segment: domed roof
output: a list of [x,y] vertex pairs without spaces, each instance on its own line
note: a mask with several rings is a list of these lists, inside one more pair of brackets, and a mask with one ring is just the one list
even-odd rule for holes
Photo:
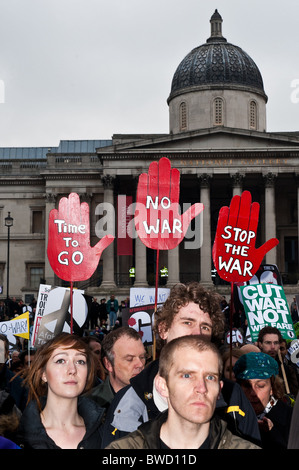
[[239,47],[227,42],[227,41],[222,35],[222,18],[216,9],[211,18],[211,35],[205,44],[195,48],[184,58],[177,68],[173,77],[170,96],[169,95],[168,102],[175,96],[182,93],[208,87],[219,88],[234,88],[249,89],[263,95],[266,98],[261,74],[257,66],[250,56]]

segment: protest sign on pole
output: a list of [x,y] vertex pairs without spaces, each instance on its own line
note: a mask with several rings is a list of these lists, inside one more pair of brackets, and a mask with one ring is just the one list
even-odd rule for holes
[[254,284],[240,287],[241,294],[251,336],[254,343],[257,340],[259,331],[266,326],[276,327],[281,333],[283,338],[287,340],[293,340],[296,336],[286,297],[282,286],[264,283],[262,284]]
[[237,328],[233,328],[232,331],[232,337],[230,331],[227,332],[225,336],[225,339],[228,344],[232,343],[235,346],[233,347],[238,347],[242,345],[244,341],[244,338],[242,332]]
[[[144,344],[149,345],[153,345],[153,325],[155,309],[155,301],[156,297],[155,288],[130,288],[130,304],[128,309],[122,309],[122,324],[125,326],[129,326],[135,329],[140,335]],[[170,290],[169,288],[159,288],[157,295],[157,308],[163,305],[169,294]]]
[[278,240],[275,237],[267,241],[259,248],[255,247],[260,207],[258,203],[252,201],[250,191],[244,191],[241,196],[235,195],[231,201],[230,207],[225,206],[220,209],[218,220],[217,229],[212,251],[214,264],[220,277],[229,282],[245,282],[252,278],[258,269],[266,253],[278,244]]
[[[139,238],[147,247],[156,250],[155,301],[155,312],[157,308],[157,298],[159,274],[159,254],[160,250],[169,250],[178,246],[185,236],[189,226],[192,220],[203,211],[204,207],[202,203],[197,203],[190,206],[182,215],[179,204],[180,184],[180,173],[178,169],[172,169],[169,158],[163,157],[158,162],[154,161],[149,166],[148,173],[142,173],[139,177],[134,218],[135,227]],[[154,358],[155,356],[155,346],[154,348]]]
[[89,207],[87,203],[80,204],[79,194],[71,193],[68,198],[64,197],[60,199],[58,210],[52,209],[49,215],[48,242],[47,253],[50,265],[57,276],[62,279],[70,282],[71,324],[71,332],[72,334],[73,304],[73,282],[86,280],[90,278],[96,269],[103,251],[115,238],[111,235],[106,235],[93,247],[90,246],[90,236]]
[[[299,367],[299,340],[297,337],[296,339],[292,341],[288,349],[288,353],[290,361],[295,364],[296,364],[297,367]],[[296,327],[295,330],[296,332]]]
[[[243,300],[240,289],[241,286],[263,283],[268,283],[278,285],[283,285],[281,275],[278,269],[277,265],[271,264],[262,264],[257,271],[253,277],[248,281],[241,283],[234,283],[234,309],[235,313],[241,315],[244,311]],[[252,342],[252,341],[248,324],[246,328],[245,337],[247,342]]]
[[[234,283],[243,283],[250,280],[258,270],[265,254],[278,244],[278,240],[275,237],[267,241],[259,248],[255,248],[259,217],[260,205],[256,202],[252,202],[251,192],[245,190],[241,196],[235,195],[232,199],[229,207],[225,205],[220,209],[217,226],[216,234],[212,251],[213,262],[220,277],[231,284],[230,334],[232,338],[232,328]],[[229,346],[232,353],[232,341]]]
[[22,314],[7,321],[0,322],[0,334],[4,334],[8,339],[9,343],[13,345],[16,344],[15,336],[21,337],[29,340],[30,335],[29,318],[29,312],[27,311]]
[[71,324],[71,297],[70,288],[57,287],[49,285],[41,284],[39,290],[38,298],[32,337],[32,344],[37,348],[53,337],[62,332],[71,332],[71,328],[73,333],[81,334],[82,330],[87,318],[88,312],[88,299],[83,290],[74,289],[73,294],[74,301]]
[[266,283],[278,285],[283,285],[281,275],[278,269],[277,265],[271,264],[262,264],[252,278],[247,281],[240,283],[234,283],[234,307],[236,311],[240,311],[243,307],[243,300],[241,295],[240,288],[242,286],[262,283]]

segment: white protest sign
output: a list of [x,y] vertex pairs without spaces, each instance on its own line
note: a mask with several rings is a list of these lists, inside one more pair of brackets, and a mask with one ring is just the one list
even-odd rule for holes
[[[61,332],[70,332],[70,288],[55,287],[44,285],[40,285],[33,331],[32,340],[32,344],[37,347]],[[75,289],[73,292],[73,314],[74,328],[82,328],[87,318],[88,311],[88,307],[83,290]]]
[[[130,303],[129,316],[127,319],[123,319],[128,325],[140,333],[143,343],[152,344],[153,340],[153,326],[154,318],[155,296],[155,288],[130,288]],[[157,307],[162,305],[168,297],[170,290],[169,288],[159,288],[157,294]]]
[[283,338],[288,340],[296,338],[296,337],[286,297],[282,286],[263,283],[265,284],[258,284],[243,286],[240,287],[241,294],[243,299],[243,303],[253,343],[257,340],[259,331],[266,326],[270,326],[275,327],[280,330]]
[[[232,343],[235,344],[243,344],[244,340],[243,336],[240,330],[236,328],[233,328],[232,331]],[[229,345],[231,343],[230,334],[230,330],[226,335],[226,340]]]
[[[150,305],[155,305],[155,288],[130,288],[130,309],[137,306]],[[159,288],[158,291],[157,305],[164,303],[167,298],[169,294],[170,290],[169,288]]]
[[297,339],[293,341],[292,341],[288,351],[290,358],[291,362],[299,366],[299,340]]
[[22,338],[29,339],[30,334],[29,329],[29,311],[8,321],[0,322],[0,334],[4,334],[8,339],[9,343],[16,345],[16,340],[15,336],[24,337]]

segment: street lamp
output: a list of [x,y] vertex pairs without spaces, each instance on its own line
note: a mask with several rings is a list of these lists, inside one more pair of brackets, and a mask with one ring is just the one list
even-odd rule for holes
[[6,305],[8,313],[9,313],[9,273],[10,261],[9,257],[10,253],[10,229],[13,225],[13,223],[14,219],[10,216],[10,212],[8,212],[8,216],[5,219],[5,225],[8,229],[7,248],[7,297],[6,299],[7,305]]

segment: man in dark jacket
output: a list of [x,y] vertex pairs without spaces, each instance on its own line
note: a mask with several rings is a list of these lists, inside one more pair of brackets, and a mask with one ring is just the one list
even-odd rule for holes
[[[222,340],[224,333],[224,317],[220,307],[220,298],[217,294],[206,290],[198,283],[192,283],[188,285],[179,284],[172,288],[169,296],[161,309],[155,316],[155,334],[160,337],[161,342],[167,343],[177,337],[188,335],[201,335],[212,342],[217,344]],[[159,394],[154,385],[154,380],[159,368],[159,360],[154,360],[140,374],[130,380],[130,385],[118,392],[109,407],[104,426],[102,448],[106,447],[113,441],[135,430],[143,423],[157,417],[159,413],[167,410],[167,402]],[[239,434],[245,438],[258,443],[260,442],[260,435],[255,414],[248,400],[238,384],[225,380],[221,395],[217,401],[217,414],[226,420],[231,431],[235,434]]]
[[121,327],[108,333],[105,337],[101,344],[101,360],[107,372],[107,376],[104,382],[93,388],[89,393],[89,397],[98,403],[102,407],[107,410],[116,393],[124,387],[128,386],[131,378],[138,375],[144,368],[146,360],[146,352],[139,333],[134,329],[127,327]]
[[299,389],[297,376],[295,370],[286,363],[282,363],[282,359],[279,353],[280,351],[280,347],[283,341],[282,335],[279,329],[270,325],[260,329],[257,342],[259,348],[263,353],[267,354],[272,357],[277,361],[279,368],[279,376],[284,380],[285,392],[292,395],[294,399],[297,395]]
[[218,350],[215,345],[197,335],[189,335],[173,339],[163,348],[160,358],[159,371],[155,379],[155,385],[160,395],[166,399],[168,411],[164,412],[157,418],[142,425],[135,431],[111,444],[108,448],[113,449],[253,449],[259,447],[231,433],[227,428],[226,423],[221,421],[219,417],[213,417],[217,400],[223,384],[221,380],[222,370],[222,360]]

